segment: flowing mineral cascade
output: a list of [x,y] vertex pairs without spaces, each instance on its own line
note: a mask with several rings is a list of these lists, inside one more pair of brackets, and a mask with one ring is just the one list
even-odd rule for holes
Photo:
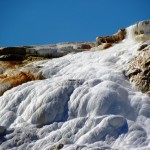
[[141,41],[146,41],[150,40],[150,21],[148,20],[144,21],[142,21],[136,24],[129,27],[128,30],[129,28],[128,33],[128,37],[130,40]]
[[[0,98],[0,149],[5,150],[9,149],[14,150],[52,150],[50,149],[79,150],[124,150],[128,149],[137,150],[143,150],[150,149],[150,99],[148,95],[136,90],[135,84],[131,84],[125,74],[131,60],[133,60],[139,53],[137,50],[143,42],[149,44],[150,36],[150,20],[148,21],[142,21],[127,28],[127,37],[122,41],[105,50],[101,51],[96,47],[91,50],[78,53],[71,53],[65,56],[59,58],[55,58],[50,60],[38,61],[32,64],[35,68],[39,68],[42,74],[45,79],[32,81],[23,84],[6,91]],[[63,44],[58,46],[63,48]]]

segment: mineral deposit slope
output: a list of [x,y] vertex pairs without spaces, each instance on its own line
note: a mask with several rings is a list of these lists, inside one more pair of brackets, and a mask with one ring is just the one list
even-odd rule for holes
[[[128,78],[126,78],[125,73],[128,68],[130,61],[138,55],[137,49],[142,45],[144,41],[148,43],[149,37],[150,22],[139,22],[138,28],[136,24],[127,28],[127,35],[126,39],[103,51],[99,51],[97,46],[91,50],[74,54],[69,54],[60,58],[36,62],[32,64],[35,68],[40,68],[42,75],[45,79],[28,82],[7,91],[0,97],[0,125],[6,128],[6,131],[1,133],[2,127],[0,129],[1,143],[0,148],[4,150],[10,149],[13,150],[21,150],[25,149],[30,150],[47,150],[54,149],[77,150],[75,149],[89,150],[128,149],[145,150],[150,148],[150,99],[147,95],[136,90],[135,86],[129,82]],[[143,32],[139,32],[141,28]],[[137,29],[139,33],[136,32]]]

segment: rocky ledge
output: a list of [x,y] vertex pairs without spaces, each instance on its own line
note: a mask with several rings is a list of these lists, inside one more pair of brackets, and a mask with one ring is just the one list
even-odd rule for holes
[[22,61],[28,58],[33,56],[35,59],[35,57],[52,58],[57,58],[65,55],[72,52],[74,53],[79,52],[85,51],[91,49],[96,44],[93,42],[77,42],[73,43],[69,42],[71,43],[62,43],[46,45],[38,46],[27,46],[9,47],[1,47],[0,50],[0,61]]

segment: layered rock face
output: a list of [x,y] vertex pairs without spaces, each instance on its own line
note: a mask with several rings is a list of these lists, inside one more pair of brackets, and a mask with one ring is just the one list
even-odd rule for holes
[[79,42],[75,43],[62,43],[54,44],[39,46],[26,46],[12,47],[8,47],[0,48],[0,61],[21,61],[26,59],[30,56],[37,57],[52,58],[56,58],[61,57],[69,53],[75,53],[85,51],[91,49],[96,44],[93,42]]
[[142,90],[141,91],[149,94],[150,96],[150,45],[143,44],[139,49],[140,50],[139,54],[132,62],[129,68],[129,70],[127,74],[131,82],[134,82],[138,90]]

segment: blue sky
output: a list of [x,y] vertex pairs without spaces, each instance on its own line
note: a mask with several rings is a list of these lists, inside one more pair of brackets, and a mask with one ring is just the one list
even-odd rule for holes
[[0,0],[0,46],[38,45],[55,43],[62,42],[90,41],[95,41],[96,36],[109,35],[114,34],[120,28],[126,27],[136,22],[141,20],[150,19],[150,0]]

